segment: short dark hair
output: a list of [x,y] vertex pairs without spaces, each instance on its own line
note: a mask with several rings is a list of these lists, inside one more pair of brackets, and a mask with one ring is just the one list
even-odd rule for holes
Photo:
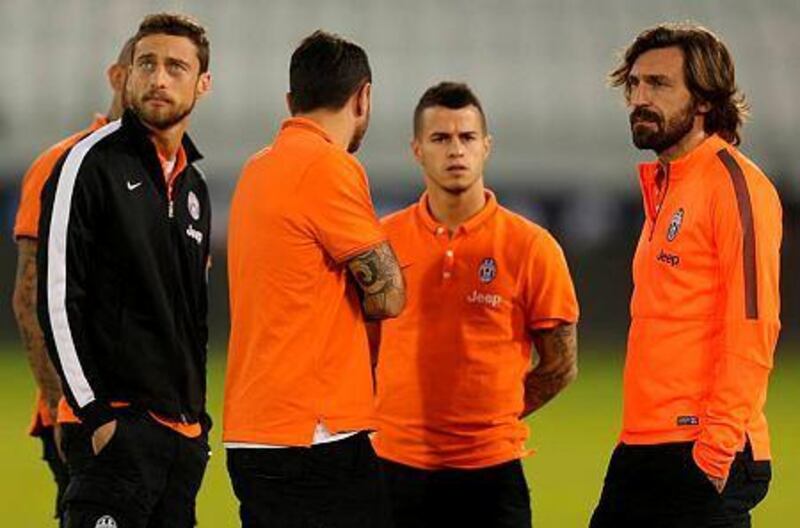
[[290,82],[289,105],[292,114],[303,113],[323,108],[334,110],[340,110],[350,97],[364,85],[373,79],[366,51],[358,45],[345,39],[339,35],[317,30],[302,41],[292,55],[290,65]]
[[460,109],[469,106],[474,106],[478,109],[481,119],[481,123],[484,133],[488,131],[486,117],[479,99],[466,83],[443,81],[427,89],[422,96],[416,106],[414,113],[413,122],[414,136],[418,137],[422,124],[422,115],[425,109],[433,107],[440,106],[451,109]]
[[[136,45],[144,37],[157,34],[186,37],[193,42],[197,49],[197,53],[200,65],[200,74],[208,71],[210,59],[210,44],[204,27],[194,18],[185,14],[164,12],[147,15],[141,23],[136,34],[133,38]],[[135,54],[135,46],[131,54]]]
[[631,87],[629,83],[629,76],[635,62],[642,55],[649,50],[676,47],[682,51],[684,59],[684,70],[687,86],[695,101],[699,103],[706,102],[712,107],[705,117],[704,128],[707,133],[715,133],[731,144],[737,145],[741,142],[740,131],[749,109],[744,96],[736,86],[734,62],[725,44],[713,33],[704,27],[691,22],[660,24],[642,31],[625,51],[619,64],[609,75],[609,82],[614,87],[623,87],[626,99],[630,97]]
[[120,66],[129,66],[132,62],[132,57],[133,51],[135,44],[135,37],[129,37],[125,42],[118,55],[114,64]]

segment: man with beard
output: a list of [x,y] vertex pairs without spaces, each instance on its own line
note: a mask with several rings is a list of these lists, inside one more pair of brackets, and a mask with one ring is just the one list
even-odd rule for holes
[[196,100],[210,90],[209,45],[204,28],[188,16],[164,13],[146,16],[134,38],[132,60],[126,86],[127,109],[121,118],[80,139],[58,162],[42,194],[41,239],[38,255],[38,312],[50,356],[59,375],[71,416],[64,416],[64,449],[70,470],[70,482],[64,497],[66,527],[193,527],[194,504],[208,457],[207,433],[210,424],[205,411],[205,372],[207,329],[206,277],[209,251],[210,210],[206,182],[194,164],[201,156],[185,132]]
[[415,108],[412,151],[423,172],[426,190],[418,202],[383,219],[383,225],[403,267],[409,291],[407,308],[399,318],[382,323],[377,382],[377,431],[372,440],[384,466],[396,528],[436,527],[529,528],[531,524],[530,496],[520,460],[531,452],[524,446],[529,432],[522,420],[550,401],[577,376],[577,299],[564,255],[555,239],[546,230],[500,206],[494,194],[484,187],[484,165],[492,149],[485,116],[477,96],[463,83],[444,82],[427,89]]
[[375,456],[366,432],[374,428],[372,380],[365,321],[398,316],[406,299],[401,271],[375,215],[364,170],[354,155],[368,127],[371,102],[371,70],[363,48],[336,35],[318,31],[304,39],[291,57],[287,103],[292,117],[284,121],[272,145],[255,154],[244,167],[232,201],[229,224],[228,259],[231,312],[231,329],[224,403],[224,432],[228,467],[244,527],[284,526],[384,527],[387,511]]
[[89,127],[62,140],[38,156],[26,173],[22,183],[22,190],[14,228],[14,235],[18,249],[18,260],[13,299],[14,312],[38,390],[36,407],[29,435],[41,438],[43,446],[43,457],[52,472],[57,485],[56,506],[56,518],[61,518],[61,499],[68,483],[68,472],[61,450],[61,428],[57,418],[59,402],[63,401],[61,388],[58,376],[48,356],[43,336],[36,313],[36,286],[37,280],[36,257],[38,242],[38,228],[40,213],[40,194],[56,163],[67,150],[87,135],[121,116],[123,109],[123,93],[131,58],[133,39],[129,39],[124,45],[115,63],[108,67],[106,74],[113,96],[110,108],[105,115],[97,115]]
[[624,382],[624,416],[620,442],[611,458],[600,502],[591,520],[591,528],[639,526],[666,527],[750,527],[750,510],[766,496],[771,474],[769,436],[763,408],[779,327],[779,253],[782,235],[780,202],[771,181],[737,148],[746,107],[735,83],[733,62],[725,45],[711,32],[701,26],[664,24],[643,31],[628,48],[620,64],[610,75],[611,85],[623,88],[628,105],[633,141],[638,149],[653,150],[659,159],[639,167],[645,210],[645,222],[633,262],[634,287]]

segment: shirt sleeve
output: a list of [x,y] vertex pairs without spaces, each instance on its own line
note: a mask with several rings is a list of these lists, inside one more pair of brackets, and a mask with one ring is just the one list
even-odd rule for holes
[[758,416],[765,402],[768,378],[779,331],[779,281],[780,247],[782,234],[780,201],[772,188],[749,189],[742,170],[734,162],[729,168],[731,179],[717,191],[712,208],[712,223],[714,242],[719,258],[721,326],[720,338],[713,346],[717,359],[703,424],[694,448],[694,458],[700,468],[709,475],[722,478],[727,476],[736,453],[744,444],[747,424]]
[[573,284],[564,253],[555,239],[546,231],[542,230],[534,239],[529,250],[529,255],[522,269],[521,294],[524,301],[528,327],[537,330],[551,328],[559,324],[577,322],[579,314],[578,304]]
[[40,196],[44,186],[54,167],[65,150],[64,148],[52,147],[38,156],[36,160],[32,163],[25,175],[22,182],[20,201],[15,220],[14,229],[14,238],[18,239],[24,237],[36,239],[38,235],[38,229],[40,210]]
[[92,323],[87,318],[87,292],[92,275],[96,242],[96,232],[102,221],[103,196],[98,181],[98,167],[83,161],[80,149],[74,149],[57,164],[42,193],[42,211],[39,230],[41,237],[37,255],[38,281],[38,314],[50,357],[59,374],[66,399],[77,416],[92,430],[112,419],[111,408],[103,396],[105,392],[95,358],[97,351],[93,350],[87,338],[87,326]]
[[386,239],[381,227],[373,206],[365,173],[355,160],[336,155],[329,155],[311,165],[306,181],[309,199],[308,217],[321,245],[334,261],[341,263],[377,245]]

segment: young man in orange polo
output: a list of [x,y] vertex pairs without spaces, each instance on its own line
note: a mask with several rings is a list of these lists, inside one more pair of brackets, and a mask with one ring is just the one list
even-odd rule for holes
[[768,429],[763,410],[779,327],[779,253],[782,235],[780,202],[772,183],[737,147],[746,107],[735,83],[733,61],[726,47],[714,34],[701,26],[664,24],[640,32],[610,77],[613,85],[623,88],[629,108],[633,141],[637,148],[655,151],[658,160],[640,165],[640,182],[644,198],[645,222],[633,262],[634,287],[624,383],[624,416],[620,442],[611,458],[602,495],[590,525],[594,528],[630,526],[677,527],[750,527],[750,510],[766,496],[771,473]]
[[130,38],[124,45],[114,64],[109,66],[106,73],[113,96],[108,112],[104,115],[97,115],[89,127],[70,136],[57,143],[39,155],[28,170],[23,179],[20,201],[14,227],[14,235],[18,249],[18,259],[13,301],[14,312],[38,390],[35,410],[29,434],[42,440],[44,458],[53,474],[57,486],[56,505],[56,517],[60,518],[62,497],[69,479],[68,472],[61,449],[61,428],[57,421],[57,412],[62,393],[58,376],[47,354],[44,338],[36,313],[36,285],[37,279],[36,258],[40,209],[40,194],[54,167],[63,154],[81,139],[109,122],[119,118],[123,110],[124,88],[134,40]]
[[373,429],[373,387],[365,320],[397,316],[403,308],[405,295],[401,271],[375,215],[364,170],[354,156],[367,129],[371,103],[371,70],[363,48],[336,35],[318,31],[306,38],[292,54],[287,101],[292,117],[284,122],[272,145],[254,155],[245,165],[232,201],[228,242],[231,330],[225,392],[223,437],[228,455],[228,467],[244,527],[298,526],[383,527],[389,515],[375,457],[366,432]]
[[[573,380],[577,372],[576,326],[578,306],[565,258],[557,242],[546,230],[500,206],[493,193],[484,187],[483,170],[492,146],[480,101],[466,84],[444,82],[428,89],[415,108],[412,151],[423,172],[426,189],[419,202],[382,220],[383,226],[400,260],[408,287],[408,306],[399,318],[381,323],[379,357],[377,366],[378,430],[372,441],[384,465],[396,528],[431,526],[531,527],[530,496],[520,461],[529,452],[524,445],[529,432],[521,419],[540,408]],[[530,368],[534,348],[539,361]]]

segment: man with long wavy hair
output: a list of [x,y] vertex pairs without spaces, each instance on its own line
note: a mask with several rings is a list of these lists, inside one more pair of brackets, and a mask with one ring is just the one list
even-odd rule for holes
[[622,88],[629,111],[633,142],[637,148],[655,151],[657,159],[638,168],[645,209],[645,221],[633,263],[634,287],[624,380],[624,416],[620,441],[611,459],[602,495],[591,522],[591,528],[630,526],[686,527],[750,527],[750,510],[765,497],[771,476],[768,428],[763,411],[774,351],[779,331],[779,254],[782,234],[780,201],[772,184],[756,165],[737,149],[747,108],[735,82],[733,59],[723,42],[709,30],[693,24],[663,24],[642,31],[624,53],[620,64],[610,75],[611,86]]

